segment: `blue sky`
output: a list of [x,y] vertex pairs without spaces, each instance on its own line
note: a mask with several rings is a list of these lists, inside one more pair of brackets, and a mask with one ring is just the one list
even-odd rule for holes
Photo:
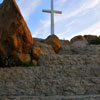
[[[78,35],[91,34],[96,35],[100,35],[100,0],[54,0],[54,6],[55,10],[59,10],[63,12],[62,15],[55,15],[55,33],[59,38],[64,39],[70,39],[74,36]],[[50,14],[42,12],[42,9],[50,9],[50,1],[52,0],[16,0],[17,4],[18,4],[24,18],[27,23],[28,26],[30,30],[33,37],[46,38],[49,34],[50,36]],[[1,3],[3,1],[1,0],[0,0]]]

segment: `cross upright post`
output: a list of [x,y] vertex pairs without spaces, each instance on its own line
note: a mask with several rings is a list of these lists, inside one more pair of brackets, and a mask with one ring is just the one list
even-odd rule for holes
[[55,34],[54,33],[54,19],[53,6],[53,0],[51,0],[51,35]]
[[51,35],[54,35],[54,14],[63,14],[61,13],[63,12],[54,10],[53,5],[53,0],[51,0],[51,10],[42,10],[42,11],[47,13],[51,13]]

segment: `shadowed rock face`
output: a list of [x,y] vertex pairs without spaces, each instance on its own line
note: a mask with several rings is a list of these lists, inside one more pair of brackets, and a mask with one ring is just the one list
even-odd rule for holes
[[20,11],[15,1],[16,0],[4,0],[2,4],[0,4],[0,55],[4,57],[9,57],[7,58],[12,59],[16,61],[23,61],[24,63],[24,56],[19,57],[19,56],[24,54],[24,55],[28,55],[28,56],[26,60],[27,62],[29,59],[29,54],[30,54],[33,42],[31,34],[29,30],[25,21],[24,20],[23,16],[22,16]]
[[84,35],[84,36],[88,42],[89,41],[92,39],[94,39],[98,37],[99,36],[93,35]]

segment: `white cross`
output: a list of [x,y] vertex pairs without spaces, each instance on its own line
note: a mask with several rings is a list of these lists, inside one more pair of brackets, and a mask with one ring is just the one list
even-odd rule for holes
[[51,35],[55,34],[54,33],[54,14],[63,14],[61,13],[63,12],[54,10],[53,5],[53,0],[51,0],[51,10],[45,10],[45,9],[41,11],[48,13],[51,13]]

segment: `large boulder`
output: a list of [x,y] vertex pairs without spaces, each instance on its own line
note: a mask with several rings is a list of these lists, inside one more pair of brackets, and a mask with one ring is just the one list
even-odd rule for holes
[[72,46],[77,47],[82,47],[82,48],[86,46],[87,46],[88,43],[84,36],[78,35],[80,36],[74,36],[76,37],[72,38],[70,42]]
[[99,45],[100,43],[100,37],[99,37],[95,35],[87,35],[83,36],[85,37],[90,45]]
[[70,42],[73,43],[77,41],[84,41],[85,40],[86,42],[86,38],[83,36],[80,35],[73,37]]
[[16,0],[4,0],[2,4],[0,4],[0,54],[1,58],[5,58],[10,59],[10,60],[15,62],[16,63],[22,62],[26,62],[30,61],[31,57],[30,56],[31,50],[33,43],[32,37],[30,32],[25,21],[24,20],[23,16],[22,16],[20,11],[15,1]]
[[96,35],[84,35],[84,36],[89,43],[91,40],[98,38],[97,37]]
[[50,35],[50,37],[49,35],[45,41],[44,39],[44,43],[45,43],[52,46],[55,52],[58,53],[61,47],[60,41],[58,37],[55,35]]

